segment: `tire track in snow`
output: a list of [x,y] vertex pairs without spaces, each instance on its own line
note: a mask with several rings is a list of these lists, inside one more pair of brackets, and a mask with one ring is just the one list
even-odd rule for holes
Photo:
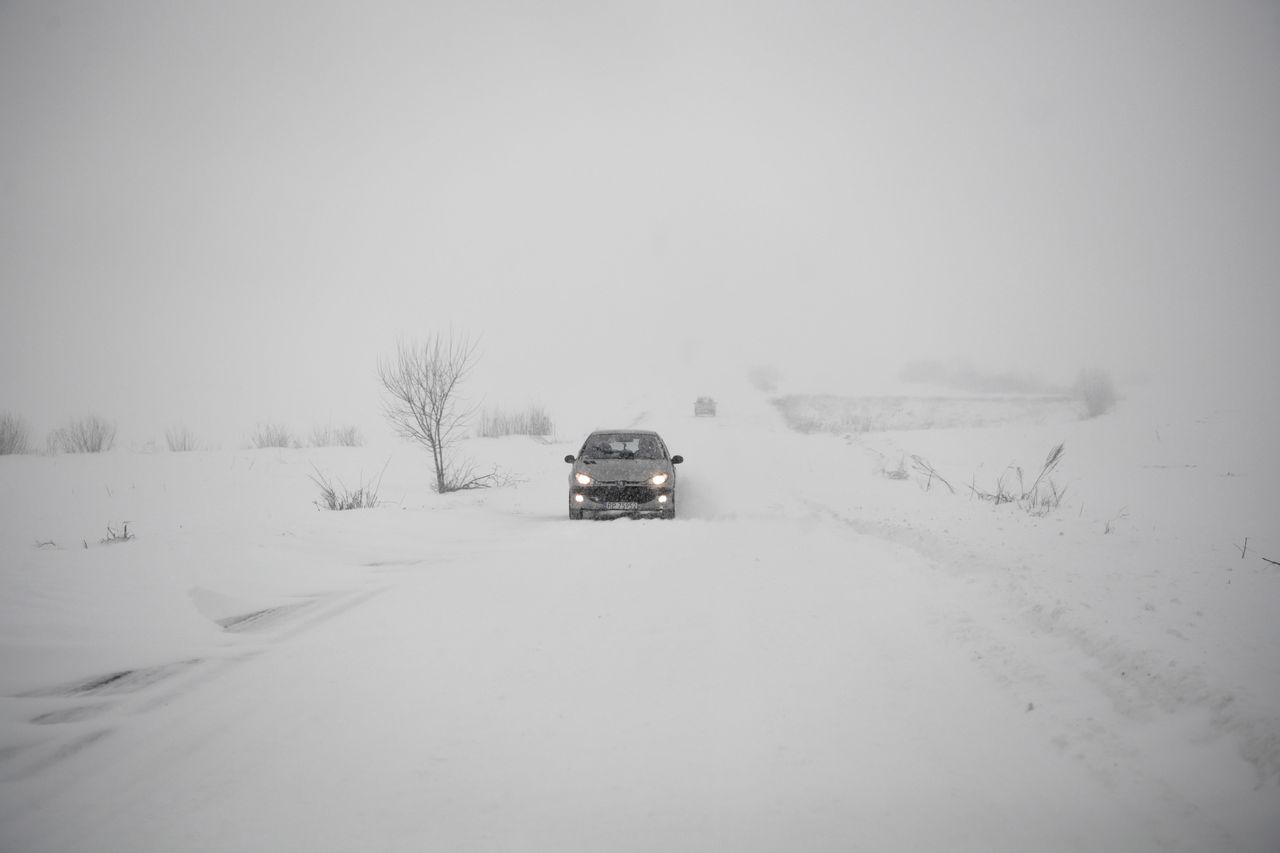
[[[27,720],[43,731],[0,755],[0,782],[9,783],[40,774],[109,737],[122,718],[143,714],[210,683],[233,668],[257,657],[271,645],[282,643],[345,614],[387,590],[382,587],[254,611],[240,616],[215,621],[230,633],[255,635],[261,646],[254,650],[184,659],[170,663],[114,671],[20,694],[12,699],[40,703]],[[314,616],[299,620],[299,614],[314,612],[314,608],[322,608]],[[83,702],[87,698],[106,701]]]
[[[970,657],[974,664],[992,673],[1002,685],[1030,696],[1058,695],[1060,701],[1031,702],[1027,710],[1054,720],[1053,744],[1082,763],[1106,786],[1116,791],[1138,784],[1153,786],[1185,816],[1201,812],[1196,800],[1183,793],[1187,780],[1168,776],[1142,747],[1095,716],[1077,710],[1081,697],[1071,692],[1058,671],[1046,669],[1043,661],[1060,659],[1049,646],[1064,646],[1083,661],[1075,667],[1105,700],[1106,706],[1125,720],[1140,724],[1151,722],[1147,713],[1152,707],[1171,717],[1195,708],[1211,733],[1237,740],[1240,758],[1255,769],[1258,787],[1274,785],[1280,770],[1280,737],[1276,721],[1237,715],[1229,691],[1211,687],[1199,673],[1171,666],[1161,668],[1149,653],[1126,647],[1115,637],[1102,637],[1069,621],[1063,609],[1038,602],[1023,584],[993,582],[1011,576],[1007,567],[986,562],[979,567],[977,554],[957,560],[957,544],[917,528],[872,522],[852,517],[816,501],[805,500],[813,513],[858,533],[905,547],[954,580],[986,578],[983,595],[988,589],[1012,603],[1011,612],[1033,631],[1031,635],[1006,621],[1001,625],[977,622],[962,611],[951,615],[951,633],[972,650]],[[1219,822],[1212,825],[1225,850],[1235,848],[1230,829]],[[1181,842],[1165,830],[1161,833],[1172,849]]]

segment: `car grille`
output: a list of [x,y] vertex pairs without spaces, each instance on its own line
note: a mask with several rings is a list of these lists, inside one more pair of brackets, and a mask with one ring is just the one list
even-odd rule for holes
[[618,502],[641,503],[653,500],[660,491],[652,487],[640,485],[601,485],[597,484],[582,490],[588,499],[598,502]]

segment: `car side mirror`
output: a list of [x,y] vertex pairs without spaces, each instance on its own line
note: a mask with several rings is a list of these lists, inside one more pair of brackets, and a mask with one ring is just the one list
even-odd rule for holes
[[676,455],[671,457],[672,464],[681,464],[684,460],[681,455]]
[[564,456],[564,461],[567,463],[573,463],[575,460],[575,456],[571,454]]

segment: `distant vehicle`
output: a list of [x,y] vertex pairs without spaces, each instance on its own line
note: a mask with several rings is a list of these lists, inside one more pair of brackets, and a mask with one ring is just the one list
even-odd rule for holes
[[706,416],[714,417],[716,414],[716,403],[714,399],[706,396],[696,398],[694,409],[694,414],[699,417]]
[[675,466],[683,461],[683,457],[671,455],[658,433],[646,430],[607,430],[590,433],[578,454],[563,457],[572,467],[569,477],[569,518],[575,520],[587,517],[652,516],[669,519],[675,517],[676,477]]

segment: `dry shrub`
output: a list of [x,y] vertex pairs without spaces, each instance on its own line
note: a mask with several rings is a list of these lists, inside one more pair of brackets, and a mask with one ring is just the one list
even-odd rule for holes
[[497,408],[486,408],[480,415],[476,433],[480,437],[499,437],[513,435],[540,436],[549,436],[554,434],[554,425],[550,417],[540,405],[532,404],[523,411],[507,412]]
[[1099,369],[1087,369],[1081,371],[1073,387],[1075,397],[1083,403],[1086,418],[1093,418],[1110,412],[1116,404],[1118,396],[1109,372]]
[[116,434],[116,424],[94,414],[73,420],[65,426],[51,431],[48,436],[47,443],[50,452],[77,453],[96,453],[110,450],[114,445]]
[[893,480],[907,480],[909,477],[909,473],[905,465],[905,456],[900,458],[897,468],[889,469],[886,467],[882,467],[882,474],[887,478]]
[[748,380],[753,387],[766,394],[775,394],[781,382],[781,373],[777,368],[767,365],[758,365],[748,369]]
[[337,427],[331,425],[313,426],[311,433],[311,445],[317,447],[329,447],[333,446],[356,447],[363,445],[363,439],[358,428],[354,426],[343,426]]
[[0,455],[23,454],[30,452],[29,433],[25,421],[19,416],[6,413],[0,417]]
[[290,430],[283,426],[268,423],[266,424],[258,424],[249,438],[251,446],[258,449],[269,448],[287,448],[297,446],[297,442]]
[[169,426],[165,431],[165,439],[170,452],[188,452],[203,449],[192,431],[184,425]]

